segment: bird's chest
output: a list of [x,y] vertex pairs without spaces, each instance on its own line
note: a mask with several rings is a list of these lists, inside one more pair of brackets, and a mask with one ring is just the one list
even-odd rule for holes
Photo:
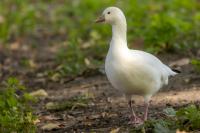
[[105,69],[107,77],[110,82],[113,86],[115,88],[126,93],[133,94],[143,94],[141,95],[148,93],[150,84],[152,84],[154,79],[147,73],[146,68],[144,68],[139,65],[135,65],[129,62],[134,61],[127,58],[115,58],[111,56],[107,56],[105,65]]
[[127,75],[128,74],[126,70],[126,65],[125,67],[124,62],[118,61],[114,60],[116,61],[109,60],[106,60],[105,67],[106,74],[109,80],[114,80],[118,82],[122,81]]
[[114,88],[121,90],[126,88],[127,89],[131,87],[129,87],[130,85],[130,81],[131,79],[129,78],[134,78],[134,75],[130,74],[130,71],[127,71],[127,70],[129,66],[126,64],[130,64],[127,62],[129,61],[125,59],[127,58],[114,58],[110,56],[106,58],[105,66],[105,70],[108,80],[110,81]]

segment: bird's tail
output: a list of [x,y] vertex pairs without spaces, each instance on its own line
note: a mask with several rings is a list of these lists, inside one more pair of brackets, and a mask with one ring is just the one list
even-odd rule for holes
[[172,68],[172,71],[178,74],[179,73],[181,73],[181,71],[177,69]]
[[172,69],[171,68],[172,72],[170,75],[174,76],[175,75],[181,73],[181,71],[173,68]]

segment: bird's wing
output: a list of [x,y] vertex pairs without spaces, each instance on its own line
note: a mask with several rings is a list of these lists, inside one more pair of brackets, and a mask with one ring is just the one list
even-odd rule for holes
[[156,70],[160,72],[161,76],[162,79],[164,84],[167,84],[168,82],[168,77],[177,74],[177,73],[173,71],[166,65],[161,62],[158,58],[151,54],[143,51],[137,50],[130,50],[132,51],[132,55],[136,58],[137,58],[145,64],[147,64],[151,66],[156,69]]

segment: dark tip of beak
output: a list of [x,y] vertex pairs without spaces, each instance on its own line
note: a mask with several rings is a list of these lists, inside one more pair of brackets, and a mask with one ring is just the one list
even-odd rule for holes
[[105,22],[105,17],[103,16],[101,16],[95,20],[95,23],[100,23]]

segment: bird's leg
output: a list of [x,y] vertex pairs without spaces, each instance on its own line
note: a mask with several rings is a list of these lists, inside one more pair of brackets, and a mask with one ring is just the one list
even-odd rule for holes
[[148,116],[148,114],[149,102],[145,102],[145,108],[144,117],[144,121],[146,121]]
[[133,109],[132,104],[132,100],[129,100],[128,105],[129,103],[129,107],[131,111],[133,119],[134,118],[136,118],[137,117]]
[[132,115],[130,123],[131,123],[135,126],[143,124],[143,120],[138,117],[137,116],[132,107],[132,102],[130,99],[128,103],[132,114]]

